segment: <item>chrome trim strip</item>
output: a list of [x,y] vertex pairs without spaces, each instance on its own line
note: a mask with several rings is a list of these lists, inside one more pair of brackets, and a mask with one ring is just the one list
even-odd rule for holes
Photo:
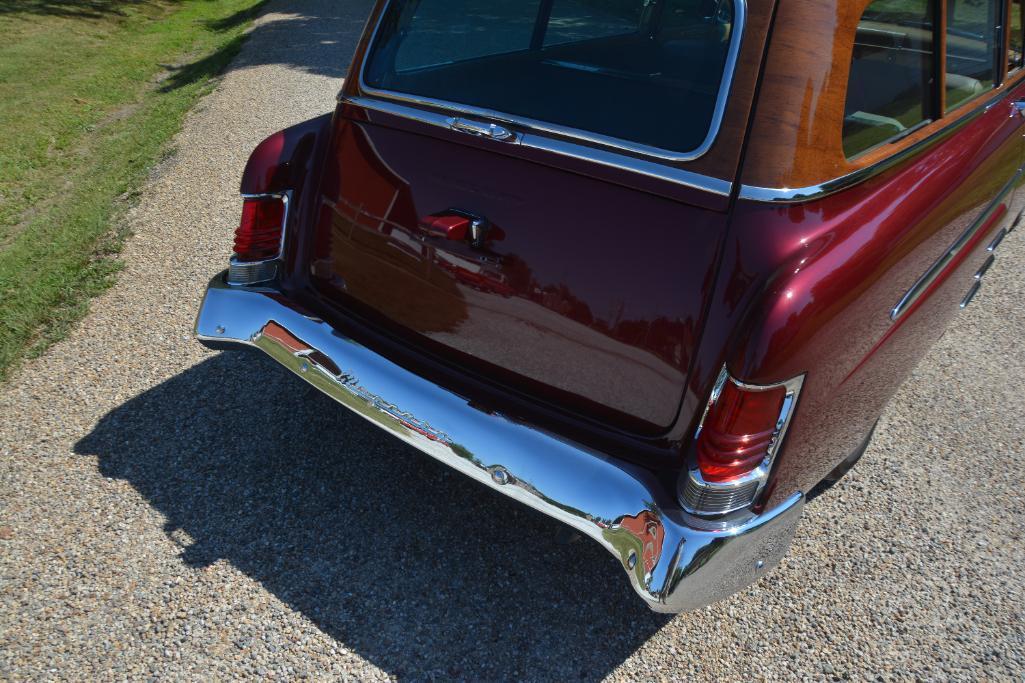
[[[689,513],[700,516],[729,514],[747,507],[756,500],[767,482],[771,468],[791,421],[804,380],[804,374],[783,382],[769,385],[755,385],[744,383],[732,377],[725,363],[718,375],[695,432],[694,440],[697,441],[709,412],[717,401],[726,383],[730,383],[746,391],[766,391],[785,386],[786,392],[776,424],[775,432],[770,440],[764,460],[758,467],[741,477],[722,482],[706,481],[695,463],[680,479],[678,497],[682,507]],[[696,507],[687,501],[700,501],[711,505],[706,508]],[[749,493],[746,499],[735,495],[741,489]],[[716,505],[717,500],[728,501],[728,505]]]
[[1023,174],[1024,169],[1019,169],[1015,175],[1008,181],[991,203],[969,227],[955,241],[948,249],[919,279],[905,294],[890,312],[890,320],[895,321],[902,315],[907,312],[940,276],[961,250],[968,244],[978,231],[984,228]]
[[794,535],[802,510],[804,496],[797,491],[779,507],[730,527],[705,529],[693,527],[653,473],[576,444],[500,413],[482,411],[468,400],[389,361],[319,319],[292,306],[282,291],[268,287],[228,287],[220,274],[210,282],[196,321],[196,338],[211,346],[240,345],[258,348],[322,392],[394,436],[490,488],[562,522],[599,543],[620,562],[637,594],[655,611],[676,612],[696,609],[729,595],[752,583],[780,560]]
[[986,248],[988,252],[994,252],[999,246],[1008,233],[1008,230],[1005,228],[1001,228]]
[[666,162],[683,162],[692,161],[704,155],[711,147],[720,130],[733,80],[746,25],[747,9],[746,0],[734,0],[734,18],[726,60],[708,132],[700,145],[690,152],[680,153],[566,126],[454,102],[371,87],[365,82],[365,69],[384,17],[388,10],[387,6],[380,12],[358,75],[359,88],[362,93],[377,98],[396,101],[415,106],[435,108],[458,115],[479,116],[502,123],[517,125],[539,133],[569,137],[587,143],[640,154]]
[[976,279],[971,287],[965,295],[959,305],[962,310],[970,304],[981,287],[981,280]]
[[748,185],[740,185],[738,198],[753,201],[771,203],[797,203],[815,200],[855,186],[900,164],[943,140],[996,105],[1011,93],[1009,88],[992,99],[984,106],[979,106],[956,121],[902,150],[872,165],[864,167],[846,175],[817,184],[796,188],[773,188]]
[[448,118],[447,123],[450,129],[479,137],[485,137],[493,140],[514,142],[516,138],[515,134],[503,127],[493,123],[487,124],[477,122],[458,118]]
[[[671,166],[617,153],[531,133],[522,133],[505,140],[495,141],[499,144],[516,145],[549,152],[614,168],[623,169],[685,187],[726,197],[730,195],[733,186],[731,182],[699,174]],[[364,97],[343,97],[340,101],[363,108],[388,114],[447,129],[451,128],[451,117],[426,110],[394,102]]]
[[995,261],[995,255],[991,254],[977,271],[974,275],[974,279],[979,280],[983,278],[986,273],[991,267]]

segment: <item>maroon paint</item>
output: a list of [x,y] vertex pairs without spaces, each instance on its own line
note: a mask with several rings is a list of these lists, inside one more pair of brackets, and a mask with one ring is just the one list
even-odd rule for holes
[[244,170],[240,189],[243,194],[255,194],[288,190],[301,191],[312,176],[316,166],[318,148],[323,153],[325,145],[317,145],[330,130],[331,114],[326,114],[277,132],[267,137],[252,152]]
[[[744,382],[769,384],[806,372],[804,389],[772,482],[770,504],[793,490],[808,490],[861,442],[902,381],[944,329],[982,262],[990,236],[1021,213],[1025,192],[1013,191],[939,280],[911,310],[894,323],[888,313],[910,287],[988,207],[1022,162],[1021,124],[1009,103],[1025,94],[1025,86],[949,137],[906,163],[851,189],[802,205],[775,205],[742,201],[735,203],[728,230],[722,213],[705,208],[716,201],[680,201],[684,195],[658,196],[666,187],[644,176],[614,183],[608,168],[517,150],[342,104],[332,130],[326,116],[290,129],[259,146],[246,168],[243,193],[295,188],[301,199],[289,248],[299,255],[286,286],[311,307],[326,316],[339,305],[358,309],[366,288],[356,297],[334,280],[344,276],[327,257],[338,222],[395,250],[417,247],[425,268],[460,291],[473,290],[500,312],[518,304],[596,331],[626,354],[637,350],[670,360],[685,386],[681,408],[668,411],[639,403],[612,403],[579,383],[560,390],[552,377],[530,378],[427,340],[408,320],[390,320],[405,341],[404,364],[428,376],[467,377],[468,393],[492,391],[470,380],[482,376],[551,405],[532,406],[531,419],[583,441],[615,424],[637,433],[607,450],[619,456],[668,454],[693,431],[702,404],[723,361]],[[495,268],[467,269],[461,244],[425,236],[423,218],[452,208],[479,212],[495,222],[505,238],[488,245],[488,254],[504,259]],[[683,323],[653,335],[631,336],[615,328],[616,316],[596,303],[611,293],[621,298],[621,311],[649,324],[658,317]],[[528,280],[512,276],[508,260],[514,253],[525,268],[541,263],[538,284],[564,296],[562,307],[539,301]],[[601,267],[604,285],[576,290],[573,273],[584,267]],[[594,367],[590,352],[577,336],[575,352],[560,359]],[[619,386],[625,394],[643,401],[645,386],[635,377]],[[441,372],[430,354],[437,353],[459,369]],[[387,295],[390,281],[382,269],[376,281]],[[320,299],[305,286],[311,267]],[[604,423],[573,421],[574,410]],[[331,149],[319,179],[317,156]],[[484,337],[492,344],[506,343],[500,336]],[[679,355],[665,355],[668,339]],[[561,274],[549,264],[566,262]]]
[[999,227],[1008,227],[1020,210],[1020,193],[1011,192],[920,301],[894,323],[888,315],[905,293],[990,206],[1022,164],[1022,119],[1012,115],[1010,96],[948,138],[901,166],[846,191],[803,205],[777,206],[740,201],[735,209],[710,316],[690,379],[691,391],[703,397],[722,362],[727,360],[732,373],[747,382],[767,384],[807,373],[797,410],[774,474],[769,505],[796,490],[808,491],[861,443],[898,387],[945,328],[987,254],[985,247]]
[[302,227],[311,223],[308,213],[319,177],[319,171],[328,148],[327,138],[330,134],[333,115],[329,113],[274,133],[260,143],[252,152],[243,173],[240,190],[242,194],[256,194],[292,191],[292,203],[289,216],[289,225],[285,227],[289,236],[285,245],[289,278],[286,284],[295,283],[294,268],[299,246],[302,242]]
[[[339,116],[320,189],[313,284],[322,295],[346,308],[355,309],[417,345],[470,371],[495,377],[525,394],[555,396],[560,406],[649,435],[664,433],[675,422],[725,223],[725,215],[534,162],[388,126],[361,123]],[[423,217],[443,215],[455,209],[486,218],[492,226],[482,247],[436,237]]]

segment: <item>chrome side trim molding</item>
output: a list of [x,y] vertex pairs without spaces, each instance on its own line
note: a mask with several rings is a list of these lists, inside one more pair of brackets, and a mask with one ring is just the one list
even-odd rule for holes
[[[365,71],[368,59],[364,58],[359,70],[358,81],[360,92],[376,98],[395,101],[421,107],[430,107],[458,115],[476,116],[504,123],[512,124],[541,133],[568,137],[585,143],[607,147],[614,150],[624,150],[667,162],[685,162],[694,160],[704,155],[712,146],[720,130],[733,80],[747,19],[747,9],[746,0],[733,0],[734,18],[727,55],[709,129],[702,143],[694,150],[684,153],[676,152],[557,124],[454,102],[371,87],[365,81]],[[390,8],[386,7],[380,12],[368,46],[375,46],[381,23]],[[367,56],[371,53],[368,47]]]
[[699,436],[710,410],[714,406],[727,382],[747,391],[766,391],[783,387],[787,390],[764,458],[757,468],[738,478],[720,482],[706,481],[695,463],[679,480],[678,493],[681,506],[689,513],[700,516],[723,515],[749,507],[757,498],[767,482],[773,463],[790,424],[803,383],[805,375],[800,375],[785,382],[769,385],[753,385],[741,382],[732,377],[724,363],[706,403],[695,434],[695,442]]
[[890,313],[891,320],[895,321],[908,311],[943,273],[947,267],[974,237],[978,232],[984,228],[1023,174],[1024,168],[1019,170],[1004,186],[993,201],[955,241],[948,249],[919,279],[905,294],[893,308]]
[[994,252],[999,246],[1008,233],[1008,230],[1002,227],[997,234],[986,248],[988,252]]
[[972,285],[964,296],[959,305],[962,310],[970,304],[981,287],[981,281],[976,279]]
[[991,254],[975,273],[973,277],[976,280],[981,280],[992,265],[995,261],[995,256]]
[[[511,134],[498,142],[505,145],[520,145],[598,164],[615,168],[623,168],[642,175],[663,180],[686,187],[726,197],[731,193],[733,186],[731,182],[643,159],[529,132]],[[373,111],[377,111],[431,125],[451,129],[453,120],[450,116],[396,102],[366,97],[344,97],[339,101]]]
[[397,365],[331,327],[328,323],[291,305],[283,292],[270,287],[227,287],[222,273],[211,280],[196,321],[196,337],[209,346],[241,345],[258,348],[316,388],[378,427],[482,484],[566,524],[599,543],[619,561],[636,592],[651,609],[665,613],[697,609],[744,588],[778,563],[793,537],[802,511],[804,496],[798,491],[778,507],[736,525],[719,528],[696,528],[653,474],[500,413],[482,411],[468,400]]

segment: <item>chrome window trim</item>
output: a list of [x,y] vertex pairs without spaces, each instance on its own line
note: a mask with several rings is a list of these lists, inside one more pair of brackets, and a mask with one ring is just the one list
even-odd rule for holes
[[[747,508],[758,498],[767,483],[771,469],[791,422],[804,381],[804,373],[784,382],[767,385],[756,385],[744,383],[732,377],[725,363],[721,369],[706,403],[694,435],[694,443],[698,439],[710,409],[714,406],[727,382],[743,390],[760,392],[784,387],[786,391],[777,421],[775,431],[770,441],[765,457],[758,467],[743,476],[723,482],[712,482],[704,479],[696,464],[692,464],[680,478],[678,498],[682,508],[688,513],[700,516],[723,515]],[[758,483],[745,500],[732,500],[729,508],[712,510],[695,508],[687,504],[688,493],[699,498],[710,494],[727,498],[736,491],[749,487],[753,481]]]
[[[649,177],[725,197],[730,196],[733,186],[731,182],[637,157],[624,155],[616,152],[592,147],[528,132],[517,133],[513,132],[510,136],[495,142],[501,144],[518,145],[561,155],[613,168],[624,169]],[[452,130],[454,117],[401,103],[367,97],[352,96],[342,96],[340,102]]]
[[991,203],[955,241],[939,259],[933,263],[930,267],[903,296],[890,312],[890,319],[895,322],[913,306],[942,274],[954,259],[974,237],[979,231],[983,229],[1006,197],[1012,190],[1025,171],[1022,167],[1015,174],[1003,187]]
[[[800,203],[819,199],[852,187],[886,171],[942,141],[1001,102],[1010,95],[1012,89],[1021,85],[1022,81],[1011,83],[1006,82],[997,88],[997,93],[990,93],[990,100],[978,99],[959,105],[958,110],[970,104],[975,107],[955,121],[902,150],[871,165],[864,167],[845,175],[816,184],[795,188],[775,188],[741,184],[738,193],[738,199],[768,203]],[[941,121],[949,116],[950,112],[936,121]]]
[[703,141],[697,148],[688,152],[677,152],[583,130],[576,128],[445,100],[413,95],[385,89],[374,88],[365,82],[365,69],[384,17],[390,7],[390,1],[379,14],[358,73],[358,84],[360,92],[371,97],[399,102],[414,106],[439,109],[450,114],[482,117],[499,123],[515,125],[541,134],[560,136],[588,144],[642,155],[665,162],[675,163],[692,161],[706,154],[713,144],[720,130],[732,85],[746,24],[747,12],[746,0],[733,0],[734,18],[726,60],[709,128]]

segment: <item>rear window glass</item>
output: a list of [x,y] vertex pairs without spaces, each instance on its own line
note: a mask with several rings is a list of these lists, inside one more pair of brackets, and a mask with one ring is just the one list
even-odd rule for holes
[[735,30],[734,0],[551,0],[393,0],[384,13],[362,75],[367,86],[520,117],[679,153],[691,152],[702,145],[712,126],[728,55]]
[[931,0],[875,0],[866,8],[857,27],[845,106],[843,129],[843,148],[848,159],[887,141],[901,136],[931,118],[935,99],[933,56],[934,19]]

